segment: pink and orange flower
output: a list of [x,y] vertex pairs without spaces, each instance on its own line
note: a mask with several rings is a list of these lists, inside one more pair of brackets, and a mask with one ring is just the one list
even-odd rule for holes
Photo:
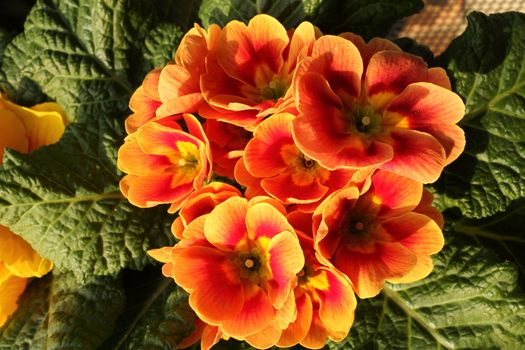
[[328,170],[312,159],[304,155],[296,146],[292,137],[292,123],[296,116],[287,113],[273,115],[264,121],[255,129],[253,138],[247,144],[243,157],[247,171],[253,176],[260,179],[260,187],[268,194],[274,197],[284,204],[298,204],[301,210],[313,212],[317,205],[332,192],[353,182],[357,185],[362,185],[371,174],[372,169],[353,170],[349,169]]
[[215,173],[220,176],[225,176],[233,179],[235,177],[234,172],[235,164],[242,155],[247,143],[252,137],[252,133],[243,128],[239,127],[235,125],[211,119],[208,119],[204,124],[204,128],[210,142],[213,159],[213,168]]
[[398,282],[412,282],[426,277],[432,271],[432,262],[430,255],[437,253],[443,248],[444,240],[440,227],[433,217],[426,216],[427,198],[423,198],[423,188],[421,183],[384,171],[378,171],[373,175],[370,189],[364,194],[360,196],[358,188],[348,187],[335,192],[316,209],[313,216],[314,240],[319,259],[324,263],[332,265],[349,277],[353,284],[356,294],[362,298],[373,297],[379,293],[385,281]]
[[287,217],[289,221],[296,230],[305,256],[305,266],[299,275],[298,284],[294,290],[297,310],[297,319],[287,329],[283,331],[277,345],[283,347],[288,347],[298,344],[310,349],[319,349],[325,346],[327,339],[337,342],[343,340],[347,335],[353,323],[356,301],[351,284],[347,277],[333,267],[326,266],[320,263],[316,256],[311,235],[312,223],[312,215],[297,211],[293,211]]
[[186,114],[182,116],[188,131],[186,133],[177,122],[178,117],[153,120],[144,125],[135,132],[126,137],[124,145],[119,149],[118,160],[118,168],[128,174],[120,182],[121,191],[131,203],[139,207],[151,207],[161,204],[171,204],[169,211],[175,212],[192,192],[202,187],[205,180],[211,176],[211,153],[208,140],[198,120],[192,114]]
[[251,130],[267,116],[282,110],[294,109],[292,94],[289,88],[298,62],[309,54],[319,32],[311,23],[304,22],[294,31],[288,33],[276,19],[267,15],[258,15],[251,19],[248,25],[238,21],[229,22],[221,32],[213,49],[207,54],[206,73],[201,76],[202,93],[207,103],[199,109],[199,113],[206,118],[219,119]]
[[224,335],[258,344],[271,338],[274,343],[278,340],[279,336],[274,327],[285,329],[296,317],[293,289],[297,280],[297,275],[304,265],[304,257],[295,231],[286,219],[284,207],[269,197],[258,197],[249,201],[239,197],[232,197],[218,205],[208,214],[200,216],[191,222],[183,232],[183,241],[175,246],[171,255],[172,273],[175,282],[190,293],[190,304],[202,320],[210,325],[219,327]]
[[353,36],[347,36],[357,42],[363,53],[350,40],[340,37],[326,35],[317,40],[313,48],[312,55],[301,62],[294,79],[295,95],[299,116],[293,122],[294,141],[303,152],[329,169],[366,167],[373,166],[425,183],[436,181],[444,167],[458,157],[465,145],[464,132],[455,124],[464,116],[464,105],[460,97],[450,90],[450,84],[443,70],[439,68],[428,69],[424,61],[419,57],[404,53],[392,44],[387,45],[381,40],[367,45]]

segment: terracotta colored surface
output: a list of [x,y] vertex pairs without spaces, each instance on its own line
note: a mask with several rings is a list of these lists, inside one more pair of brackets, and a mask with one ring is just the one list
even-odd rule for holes
[[405,19],[396,25],[392,30],[391,37],[395,38],[400,37],[410,37],[414,39],[418,42],[427,46],[437,55],[444,51],[452,40],[463,32],[467,24],[466,17],[469,12],[474,11],[479,11],[487,14],[500,12],[515,11],[525,12],[525,0],[425,0],[425,8],[419,13]]

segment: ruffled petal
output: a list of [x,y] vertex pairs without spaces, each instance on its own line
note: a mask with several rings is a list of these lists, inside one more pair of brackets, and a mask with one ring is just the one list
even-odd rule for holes
[[202,320],[213,325],[219,324],[234,317],[242,310],[245,298],[237,267],[223,254],[212,248],[206,247],[193,246],[177,250],[177,254],[173,254],[173,277],[178,285],[190,292],[189,303]]

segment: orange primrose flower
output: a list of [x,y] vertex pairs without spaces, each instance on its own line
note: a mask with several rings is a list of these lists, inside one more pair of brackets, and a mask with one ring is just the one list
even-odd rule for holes
[[158,89],[160,100],[162,104],[156,112],[157,118],[163,118],[169,116],[185,113],[196,113],[204,100],[202,96],[200,85],[200,77],[205,71],[205,62],[208,51],[214,47],[221,32],[220,27],[214,24],[210,25],[207,32],[196,23],[194,27],[187,32],[181,41],[175,55],[175,62],[165,66],[160,73]]
[[151,207],[161,204],[171,204],[168,212],[176,212],[192,192],[202,187],[206,178],[211,177],[211,153],[208,141],[199,121],[192,114],[184,114],[183,118],[188,132],[183,131],[181,127],[177,122],[178,116],[156,120],[152,120],[132,134],[127,136],[124,143],[119,150],[117,163],[120,170],[127,173],[120,182],[121,191],[131,203],[139,207]]
[[161,69],[154,69],[146,75],[142,84],[135,91],[131,97],[129,104],[129,107],[134,113],[127,117],[125,121],[125,128],[127,133],[130,134],[134,132],[143,125],[155,117],[157,109],[160,107],[161,103],[158,89],[159,85],[159,80]]
[[347,33],[346,38],[327,35],[317,40],[313,48],[312,55],[301,62],[294,79],[294,92],[299,115],[293,122],[293,135],[298,147],[307,155],[329,169],[366,167],[373,166],[425,183],[436,181],[444,166],[455,160],[464,149],[465,139],[463,130],[455,124],[463,117],[465,107],[460,97],[450,90],[450,82],[441,68],[428,68],[421,58],[403,52],[394,45],[378,40],[366,44]]
[[170,258],[172,265],[172,276],[177,284],[190,293],[189,303],[201,319],[209,325],[218,326],[223,336],[229,336],[255,344],[269,341],[275,343],[280,336],[273,328],[285,329],[296,317],[293,289],[297,280],[296,274],[303,268],[304,258],[297,236],[293,228],[286,220],[284,207],[269,197],[258,197],[251,200],[234,196],[219,204],[208,214],[200,216],[192,221],[184,230],[183,239],[175,247]]
[[315,248],[322,263],[331,264],[349,277],[358,296],[362,298],[368,298],[377,295],[381,290],[385,280],[392,282],[412,282],[426,277],[431,271],[433,266],[430,256],[440,251],[445,243],[439,224],[433,219],[441,220],[433,212],[430,217],[424,214],[430,213],[427,196],[423,196],[423,187],[421,183],[381,170],[373,174],[371,188],[364,194],[360,196],[358,189],[354,187],[348,187],[333,193],[314,212],[313,223]]
[[271,116],[258,125],[254,132],[254,136],[247,144],[243,157],[247,171],[253,176],[260,179],[260,185],[266,193],[276,198],[284,204],[298,204],[301,210],[313,212],[319,203],[331,193],[340,188],[344,187],[351,181],[361,184],[371,175],[372,168],[356,170],[352,169],[346,169],[330,170],[322,166],[316,161],[303,154],[295,144],[292,137],[292,122],[296,117],[288,113],[282,113]]
[[288,33],[279,21],[269,15],[257,15],[246,25],[239,21],[231,21],[222,30],[213,49],[207,54],[206,73],[201,76],[201,88],[206,103],[199,110],[199,114],[206,118],[217,119],[250,129],[260,122],[263,118],[280,110],[294,109],[292,93],[289,89],[298,62],[309,54],[319,32],[311,23],[303,22],[295,31]]
[[218,175],[234,178],[234,170],[236,162],[241,157],[247,142],[252,138],[252,133],[245,129],[232,124],[226,123],[211,119],[208,119],[203,125],[210,143],[213,159],[213,166],[214,172]]
[[329,267],[320,263],[315,254],[313,241],[311,237],[312,223],[312,214],[307,214],[299,211],[295,211],[288,214],[288,220],[296,230],[305,256],[305,266],[299,274],[299,279],[294,291],[298,316],[296,320],[286,329],[282,333],[277,345],[281,347],[290,347],[298,344],[311,349],[319,349],[324,347],[328,338],[336,342],[345,339],[353,323],[356,300],[350,281],[340,272],[333,267]]

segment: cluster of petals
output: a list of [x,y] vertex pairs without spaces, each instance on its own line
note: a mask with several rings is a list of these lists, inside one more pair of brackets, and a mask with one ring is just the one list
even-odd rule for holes
[[186,347],[201,339],[201,347],[208,350],[221,339],[232,338],[245,341],[258,348],[301,346],[315,349],[322,348],[327,340],[340,341],[346,337],[353,323],[356,297],[369,298],[379,294],[385,283],[410,283],[426,277],[433,269],[431,255],[438,253],[443,247],[443,217],[432,205],[432,196],[422,185],[436,181],[444,167],[461,155],[466,139],[457,123],[464,115],[464,104],[454,92],[444,69],[428,67],[421,58],[404,52],[391,41],[375,38],[367,43],[355,34],[325,35],[307,21],[288,31],[274,18],[260,14],[246,23],[232,21],[223,28],[212,24],[207,31],[197,25],[184,36],[172,63],[148,74],[129,102],[133,113],[126,121],[128,136],[119,152],[118,167],[126,173],[121,182],[121,192],[134,204],[142,208],[168,203],[170,212],[179,214],[171,227],[178,244],[148,251],[152,257],[163,263],[162,272],[189,293],[189,302],[198,317],[194,332],[178,346]]
[[[4,152],[7,147],[23,153],[28,153],[40,147],[54,143],[59,140],[64,131],[67,120],[61,107],[55,103],[43,103],[29,108],[17,105],[7,99],[4,95],[0,94],[0,166],[2,165]],[[16,309],[18,299],[25,289],[29,279],[33,277],[41,277],[49,272],[53,266],[52,262],[40,256],[27,242],[4,226],[0,225],[0,327]]]

